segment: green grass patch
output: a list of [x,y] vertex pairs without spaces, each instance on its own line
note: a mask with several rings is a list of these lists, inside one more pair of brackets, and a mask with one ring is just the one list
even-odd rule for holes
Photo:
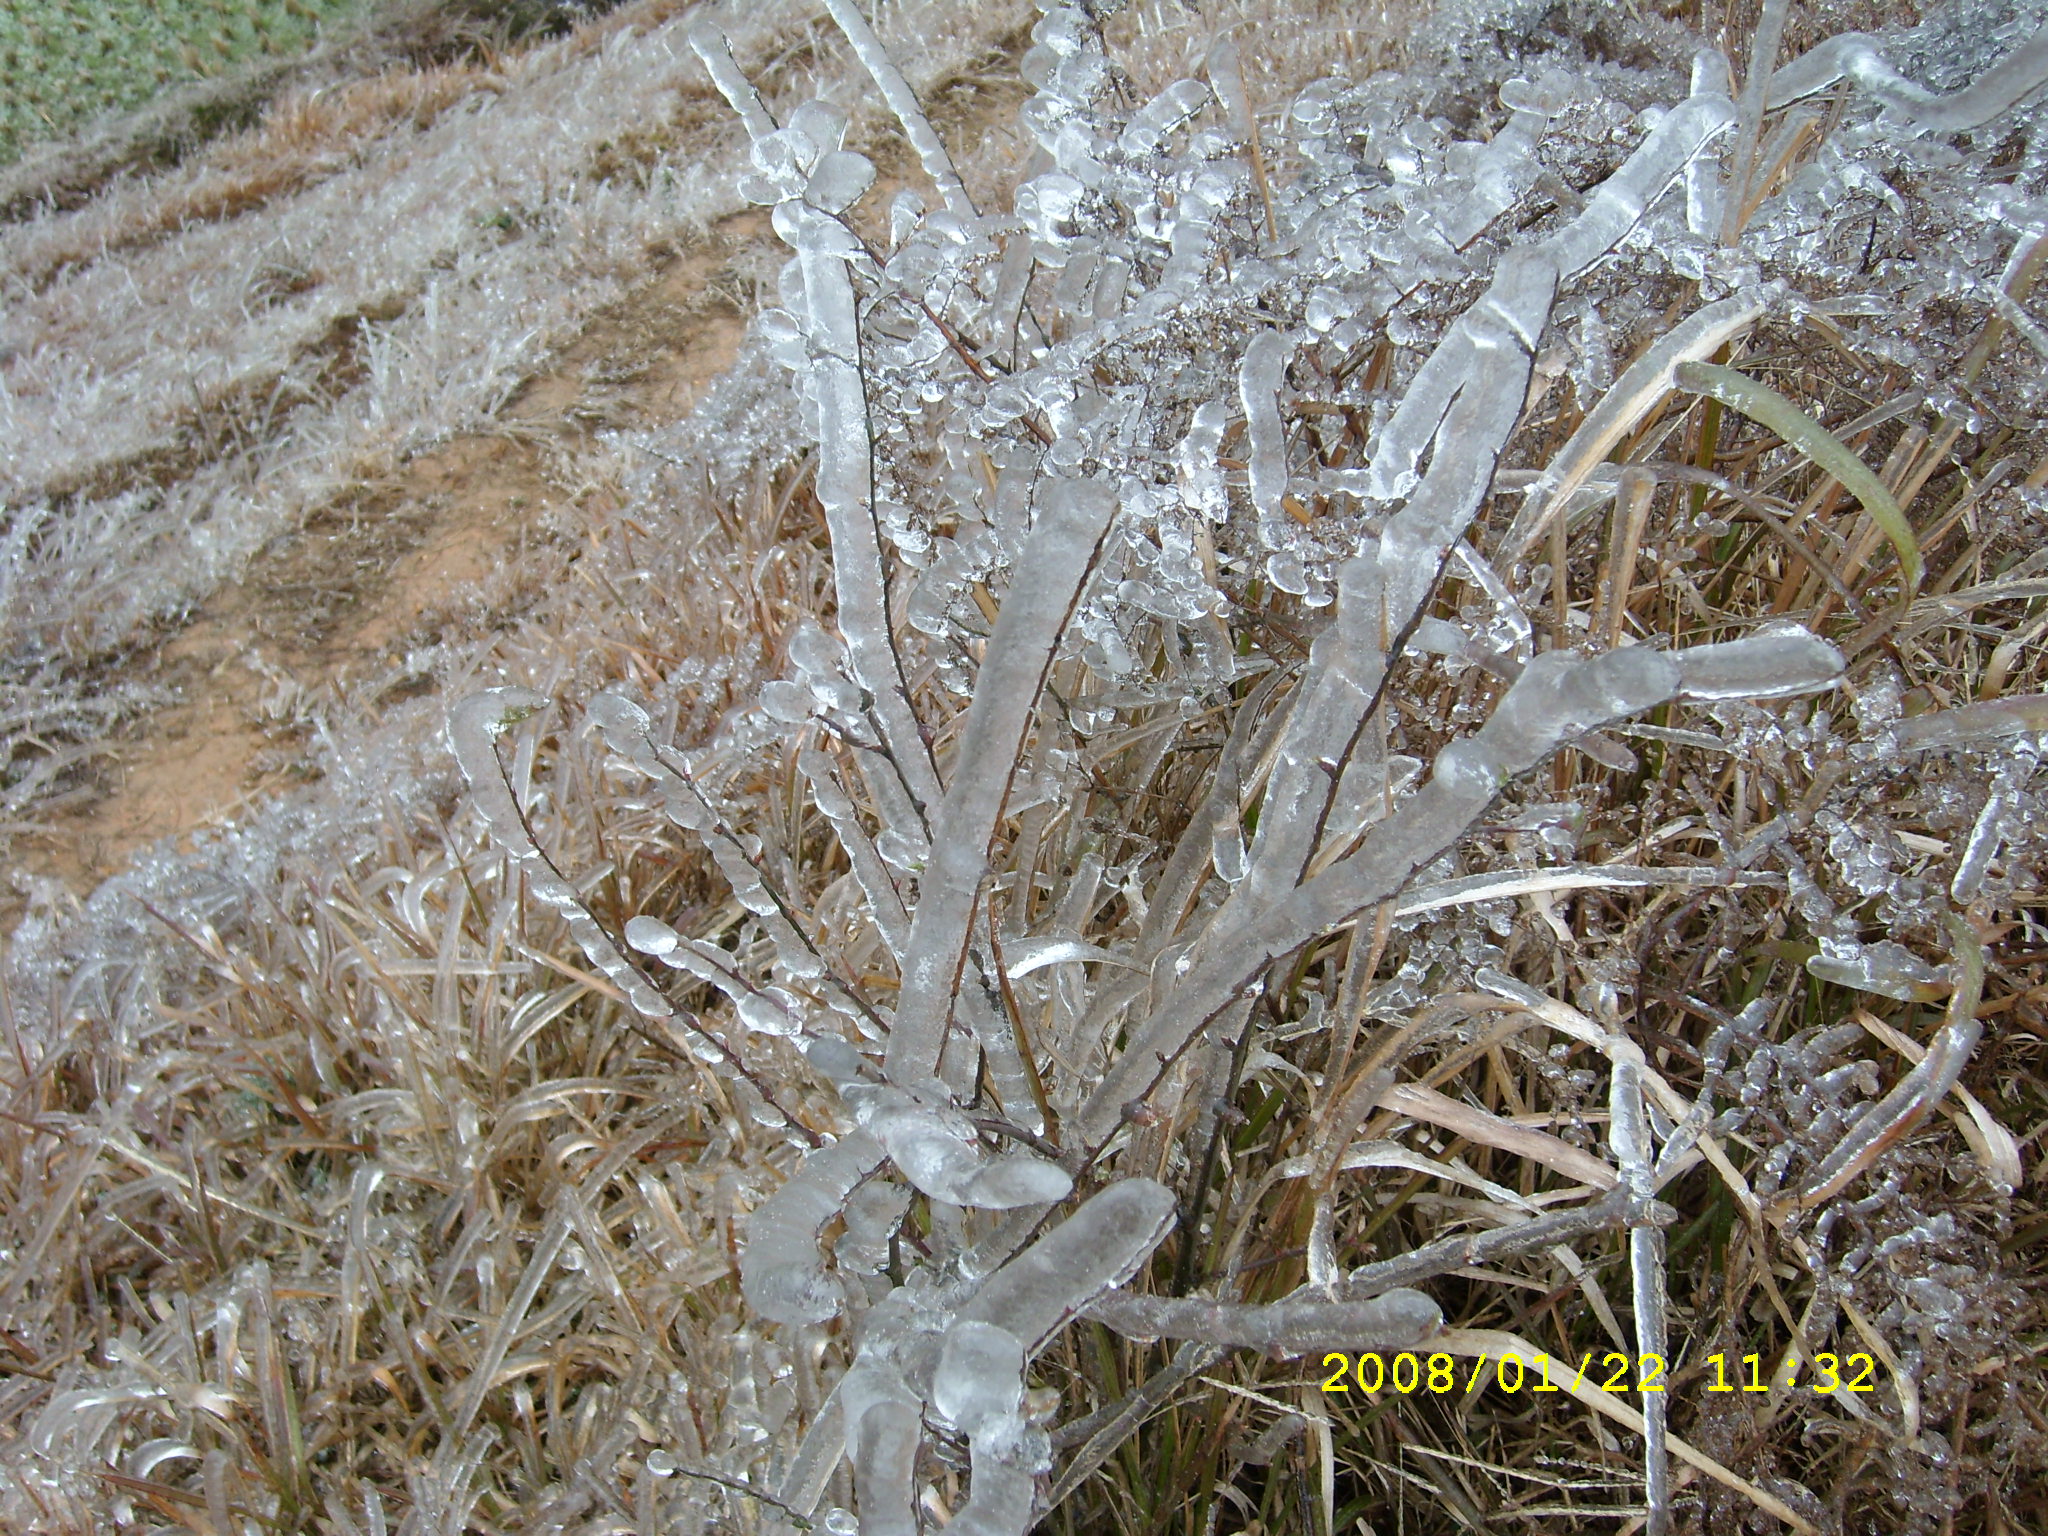
[[259,57],[288,57],[308,50],[326,25],[367,9],[368,0],[15,0],[0,9],[0,142],[0,164],[12,163],[31,144],[65,136],[104,114],[140,107],[164,90],[219,76]]

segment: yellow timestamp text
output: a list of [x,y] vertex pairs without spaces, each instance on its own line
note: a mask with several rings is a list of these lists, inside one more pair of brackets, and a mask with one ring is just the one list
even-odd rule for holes
[[[1375,1352],[1325,1354],[1322,1360],[1323,1392],[1470,1393],[1492,1386],[1506,1393],[1578,1392],[1585,1388],[1614,1393],[1655,1393],[1667,1390],[1668,1363],[1662,1355],[1586,1352],[1567,1379],[1567,1362],[1555,1362],[1549,1355],[1481,1355],[1463,1367],[1450,1353],[1420,1354],[1406,1351],[1390,1356]],[[1813,1370],[1804,1384],[1818,1394],[1874,1391],[1875,1360],[1869,1355],[1820,1353],[1812,1357]],[[1725,1353],[1706,1356],[1707,1392],[1768,1392],[1773,1385],[1761,1354],[1747,1354],[1734,1364]],[[1790,1389],[1799,1385],[1799,1361],[1786,1361],[1782,1385]]]

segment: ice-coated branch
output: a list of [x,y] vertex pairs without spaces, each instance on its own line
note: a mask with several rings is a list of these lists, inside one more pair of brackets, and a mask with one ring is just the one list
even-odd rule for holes
[[1575,1237],[1620,1226],[1627,1217],[1631,1195],[1619,1185],[1582,1205],[1481,1232],[1440,1239],[1393,1258],[1354,1268],[1336,1290],[1340,1300],[1362,1300],[1401,1287],[1410,1287],[1455,1270],[1497,1263],[1505,1259],[1548,1250]]
[[634,1012],[647,1019],[664,1020],[674,1017],[675,1009],[652,987],[591,914],[575,890],[537,846],[496,751],[496,738],[512,725],[547,707],[547,698],[520,686],[488,689],[461,700],[450,713],[448,731],[450,745],[490,835],[519,869],[535,899],[560,914],[572,937],[595,967],[622,993]]
[[777,206],[774,227],[795,252],[802,275],[820,454],[815,489],[829,529],[839,624],[857,683],[868,693],[893,767],[913,800],[928,808],[941,794],[929,749],[912,708],[889,621],[881,535],[875,516],[873,449],[850,256],[857,246],[848,230],[832,216],[799,203],[786,202]]
[[[1430,781],[1390,817],[1373,828],[1359,849],[1264,907],[1237,915],[1228,902],[1208,928],[1215,940],[1142,1023],[1132,1029],[1125,1052],[1110,1068],[1073,1124],[1090,1147],[1101,1146],[1115,1132],[1127,1104],[1139,1100],[1194,1036],[1265,965],[1401,890],[1415,872],[1456,843],[1511,778],[1534,767],[1568,739],[1677,697],[1685,683],[1685,651],[1670,655],[1635,647],[1588,658],[1552,651],[1534,658],[1479,732],[1443,748]],[[1777,649],[1782,636],[1770,635],[1729,644]],[[1714,658],[1716,670],[1744,665],[1743,653]]]
[[790,1178],[752,1213],[741,1259],[741,1291],[750,1306],[772,1321],[795,1324],[821,1322],[837,1314],[843,1302],[837,1283],[827,1274],[819,1237],[824,1227],[842,1212],[857,1187],[883,1165],[888,1155],[881,1143],[861,1130],[809,1153]]
[[976,1536],[1023,1536],[1033,1512],[1035,1482],[1023,1456],[1024,1347],[1021,1341],[1005,1329],[980,1321],[961,1321],[948,1330],[934,1374],[931,1403],[938,1414],[969,1436],[971,1459],[970,1499],[946,1528]]
[[1300,1355],[1326,1349],[1407,1349],[1420,1345],[1442,1328],[1442,1314],[1433,1299],[1413,1289],[1393,1289],[1362,1300],[1333,1300],[1309,1294],[1264,1304],[1112,1293],[1091,1304],[1086,1315],[1124,1336],[1143,1341],[1163,1339],[1187,1340],[1224,1347],[1257,1349],[1276,1355]]
[[698,22],[689,33],[690,46],[705,65],[714,85],[741,119],[750,139],[760,141],[777,131],[777,125],[755,89],[733,59],[728,40],[723,32],[707,22]]
[[1770,81],[1770,103],[1774,108],[1823,90],[1845,77],[1907,119],[1916,134],[1966,132],[1982,126],[2048,84],[2048,28],[2037,31],[1969,85],[1945,95],[1934,93],[1898,73],[1876,50],[1873,37],[1860,33],[1844,33],[1829,39],[1775,72]]
[[1010,788],[1040,691],[1117,505],[1114,489],[1098,482],[1061,478],[1048,483],[978,673],[949,786],[933,820],[932,852],[905,949],[902,986],[884,1068],[893,1081],[918,1089],[936,1075],[987,863],[989,843]]
[[952,214],[971,219],[977,214],[946,149],[897,65],[853,0],[824,0],[825,7],[896,117],[925,172]]
[[1135,1176],[1115,1183],[1092,1197],[1063,1222],[994,1272],[961,1311],[961,1320],[995,1323],[1021,1341],[1027,1353],[1034,1353],[1058,1329],[1107,1290],[1127,1282],[1172,1227],[1176,1203],[1172,1192],[1153,1180]]
[[1630,231],[1667,187],[1681,175],[1693,159],[1737,121],[1734,104],[1720,95],[1691,96],[1671,110],[1619,170],[1602,182],[1576,219],[1536,248],[1554,265],[1561,280],[1571,279],[1608,252]]

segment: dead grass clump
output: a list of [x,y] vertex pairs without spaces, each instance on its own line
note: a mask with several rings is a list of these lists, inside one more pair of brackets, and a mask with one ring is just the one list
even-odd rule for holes
[[[103,891],[68,965],[26,948],[10,973],[6,1215],[0,1493],[20,1525],[412,1531],[845,1528],[1171,1532],[1532,1529],[2009,1531],[2043,1509],[2039,1282],[2043,821],[2042,438],[2027,241],[2003,174],[2033,195],[2038,102],[1948,125],[1991,88],[1944,78],[1941,99],[1827,43],[1776,78],[1775,4],[1752,63],[1674,53],[1671,27],[1621,25],[1588,57],[1569,14],[1423,38],[1463,71],[1262,86],[1245,49],[1180,18],[1138,18],[1159,80],[1136,89],[1088,14],[1038,24],[1020,135],[958,165],[899,95],[925,189],[869,225],[838,222],[868,184],[838,105],[796,88],[765,101],[700,38],[756,142],[750,183],[796,251],[776,314],[692,421],[585,445],[589,547],[516,638],[436,652],[470,800],[400,727],[331,757],[329,795]],[[1000,216],[976,198],[1027,139],[1037,150]],[[1938,28],[1884,41],[1892,60],[1965,45]],[[1994,81],[2008,42],[1985,27],[1965,74]],[[852,13],[841,18],[883,90],[898,84]]]

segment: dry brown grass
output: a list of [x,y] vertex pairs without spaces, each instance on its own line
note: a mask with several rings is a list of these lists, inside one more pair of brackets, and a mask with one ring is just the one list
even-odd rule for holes
[[[749,1319],[735,1280],[747,1213],[787,1176],[790,1138],[741,1083],[649,1040],[473,822],[437,744],[440,698],[344,711],[327,787],[105,888],[66,930],[40,909],[0,983],[0,1518],[25,1531],[768,1530],[763,1490],[848,1356],[845,1334],[805,1337]],[[1438,877],[1528,865],[1536,832],[1508,812],[1571,802],[1578,861],[1674,870],[1667,885],[1518,897],[1451,931],[1492,966],[1634,1038],[1672,1090],[1750,1112],[1722,1128],[1722,1158],[1667,1186],[1673,1429],[1824,1531],[1921,1528],[2002,1533],[2048,1521],[2040,1285],[2047,1230],[2034,1137],[2048,1120],[2048,968],[2039,825],[2014,829],[1993,881],[1955,904],[1968,927],[1906,933],[1923,962],[1982,947],[1981,994],[1959,973],[1897,1000],[1816,979],[1812,884],[1853,912],[1841,810],[1883,823],[1892,875],[1937,892],[1953,879],[2010,739],[1966,733],[1954,750],[1878,757],[1862,749],[1956,708],[2048,693],[2039,510],[2048,443],[2025,403],[2039,359],[2009,324],[1961,311],[1924,317],[1930,374],[1968,387],[1981,420],[1890,407],[1925,385],[1823,320],[1759,330],[1730,361],[1814,414],[1897,495],[1930,574],[1908,595],[1883,530],[1840,486],[1768,431],[1682,392],[1659,398],[1612,455],[1643,478],[1549,539],[1548,644],[1711,643],[1789,615],[1833,639],[1850,661],[1843,694],[1818,708],[1674,709],[1561,754]],[[1257,988],[1258,1052],[1207,1041],[1093,1176],[1158,1176],[1212,1224],[1171,1241],[1137,1288],[1275,1300],[1301,1284],[1318,1211],[1348,1263],[1399,1255],[1570,1189],[1607,1129],[1587,1053],[1552,1044],[1536,1011],[1465,983],[1469,964],[1392,904],[1276,963]],[[1636,1530],[1641,1454],[1619,1426],[1527,1395],[1323,1395],[1318,1361],[1195,1357],[1079,1323],[1036,1368],[1062,1398],[1056,1531]],[[754,352],[690,425],[571,445],[557,465],[575,560],[545,550],[510,634],[448,637],[426,665],[445,694],[520,679],[566,701],[618,684],[654,701],[672,740],[705,744],[782,669],[795,626],[832,617],[829,547],[791,424],[742,467],[717,450],[795,409]],[[1147,914],[1094,876],[1121,865],[1147,890],[1213,786],[1226,738],[1248,745],[1244,803],[1320,615],[1272,591],[1240,586],[1225,621],[1231,646],[1273,666],[1200,719],[1165,726],[1135,705],[1073,747],[1088,771],[1076,798],[1004,821],[991,860],[1012,879],[1014,928],[1135,951]],[[638,912],[739,950],[759,938],[702,853],[650,806],[570,709],[505,740],[533,835],[614,935]],[[237,217],[496,77],[478,65],[296,101],[155,207]],[[1831,1241],[1866,1256],[1848,1279],[1811,1264],[1814,1219],[1774,1205],[1829,1149],[1821,1076],[1856,1104],[1907,1075],[1915,1045],[1960,1010],[1987,1026],[1964,1080],[1986,1123],[1954,1097],[1867,1170]],[[1618,1346],[1627,1236],[1617,1229],[1439,1276],[1431,1286],[1453,1328],[1511,1333],[1567,1361]],[[773,746],[736,761],[731,783],[811,916],[845,897],[845,858],[805,798],[793,755]],[[1707,1354],[1887,1350],[1891,1391],[1874,1401],[1708,1391]],[[1499,679],[1411,654],[1391,687],[1385,745],[1425,760],[1498,699]],[[839,1130],[844,1112],[787,1045],[737,1033],[753,1069],[812,1131]],[[1526,409],[1508,463],[1548,464],[1594,403],[1560,371]],[[1303,14],[1262,100],[1371,52],[1329,15]],[[1679,1472],[1689,1529],[1772,1529],[1753,1495]],[[1039,1041],[1071,1035],[1088,1000],[1037,975],[1008,1002]],[[1192,42],[1161,23],[1129,40],[1143,85],[1181,74]],[[1466,1182],[1403,1165],[1340,1179],[1333,1160],[1351,1142],[1396,1143]],[[964,722],[964,701],[925,675],[916,702],[943,756]],[[1754,884],[1686,881],[1775,824]],[[1328,462],[1357,462],[1364,417],[1318,415]],[[1431,611],[1446,620],[1493,601],[1478,583],[1449,580]],[[969,177],[999,187],[1014,147],[992,134]],[[1521,501],[1498,495],[1474,541],[1493,550]],[[1357,1091],[1385,1066],[1414,1094],[1376,1105]],[[953,87],[1004,99],[990,52]],[[1065,662],[1054,692],[1087,703],[1101,682]],[[1995,1188],[2005,1135],[2025,1160],[2019,1189]],[[1953,1321],[1921,1323],[1930,1286],[1962,1298]],[[857,980],[885,1000],[896,978],[864,953]],[[722,1030],[726,1014],[703,989],[674,994]],[[1345,379],[1303,379],[1301,420]],[[931,1465],[930,1478],[957,1509],[959,1468]],[[1370,380],[1394,366],[1391,346],[1352,361]]]

